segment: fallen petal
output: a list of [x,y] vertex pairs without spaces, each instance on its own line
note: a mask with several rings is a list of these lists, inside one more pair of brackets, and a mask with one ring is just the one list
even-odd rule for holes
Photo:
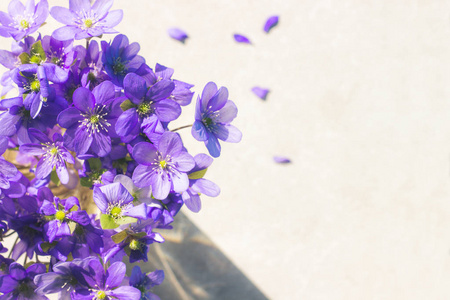
[[170,37],[183,43],[184,43],[188,36],[184,31],[178,28],[171,28],[167,30]]
[[281,156],[274,156],[273,158],[276,163],[285,164],[291,163],[291,160],[289,158]]
[[269,93],[269,89],[267,89],[259,87],[253,87],[252,90],[253,93],[261,99],[264,100],[266,100],[267,94]]
[[264,26],[264,31],[267,33],[269,33],[270,30],[278,24],[279,18],[278,16],[272,16],[268,18]]
[[250,40],[246,37],[242,35],[238,34],[234,34],[234,38],[237,42],[242,43],[244,43],[251,44]]

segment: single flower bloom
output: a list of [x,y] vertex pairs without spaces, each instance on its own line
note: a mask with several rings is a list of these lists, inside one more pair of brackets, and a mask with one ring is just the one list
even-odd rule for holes
[[216,157],[220,157],[221,148],[218,139],[222,140],[226,142],[236,143],[240,141],[242,137],[242,133],[237,128],[230,124],[233,119],[237,116],[237,108],[233,101],[228,100],[228,90],[224,87],[217,89],[216,83],[210,82],[205,86],[201,96],[198,98],[196,106],[195,119],[191,132],[194,138],[200,141],[204,141],[207,148],[211,156]]
[[194,168],[195,162],[193,158],[184,148],[180,137],[175,133],[167,131],[162,135],[157,147],[149,143],[145,142],[138,143],[133,149],[133,158],[139,163],[134,172],[132,178],[136,186],[140,187],[151,186],[153,197],[160,200],[166,199],[171,190],[180,193],[184,192],[189,186],[189,182],[187,172]]
[[270,91],[269,89],[258,87],[253,87],[252,90],[253,93],[261,99],[266,101],[267,95]]
[[289,158],[282,156],[274,156],[273,158],[276,163],[285,164],[291,163],[291,160]]
[[116,33],[118,32],[112,28],[122,21],[123,14],[122,10],[109,11],[113,4],[113,0],[97,0],[91,7],[91,2],[88,0],[69,0],[69,9],[57,6],[52,8],[50,12],[51,16],[59,22],[67,25],[54,31],[52,35],[55,39],[64,41],[74,39],[78,40],[88,38],[96,37],[103,34]]
[[277,25],[279,21],[279,17],[277,16],[272,16],[268,18],[264,26],[264,31],[267,33],[269,33],[270,30]]
[[125,277],[126,269],[126,265],[122,262],[115,262],[105,271],[101,262],[97,259],[93,259],[89,261],[87,274],[83,274],[89,288],[87,289],[80,289],[76,291],[73,299],[111,300],[113,299],[128,300],[140,300],[141,294],[139,290],[130,286],[120,286]]
[[49,13],[47,0],[42,0],[35,6],[35,0],[28,0],[25,6],[18,0],[12,0],[8,7],[8,14],[0,11],[0,22],[3,26],[2,29],[8,33],[17,41],[21,40],[26,36],[36,32],[45,21]]
[[35,293],[36,285],[33,281],[36,275],[42,274],[46,272],[46,268],[44,264],[37,263],[33,264],[26,269],[18,263],[14,262],[9,267],[9,275],[3,275],[0,279],[0,292],[3,293],[2,299],[8,299],[17,300],[21,299],[38,300],[45,300],[49,298],[43,295],[39,295]]
[[51,140],[43,133],[35,129],[29,129],[29,135],[41,142],[38,144],[36,143],[24,144],[20,146],[20,152],[26,153],[32,155],[42,155],[42,156],[37,165],[35,174],[37,179],[42,179],[48,176],[56,166],[56,171],[61,183],[66,184],[69,182],[69,173],[66,164],[66,162],[73,164],[76,162],[70,153],[63,145],[63,137],[58,133],[53,134],[53,140]]
[[145,63],[145,59],[137,54],[139,52],[140,48],[139,44],[135,42],[130,44],[127,37],[125,35],[119,34],[114,39],[111,44],[109,44],[103,40],[101,45],[103,50],[102,61],[106,72],[110,77],[113,83],[118,86],[123,87],[123,80],[128,73],[132,73],[136,71]]
[[182,193],[183,200],[188,208],[193,212],[199,212],[201,208],[201,204],[200,195],[204,194],[210,197],[217,197],[220,193],[220,188],[216,184],[209,180],[203,178],[206,172],[208,167],[212,164],[213,160],[212,158],[205,154],[197,154],[194,158],[196,164],[194,168],[188,173],[189,183],[189,187],[186,191]]
[[164,278],[164,271],[160,270],[156,270],[153,272],[147,274],[142,272],[140,266],[134,266],[131,275],[129,279],[129,285],[135,287],[141,291],[141,300],[159,300],[160,298],[156,295],[150,292],[150,291],[154,286],[159,285],[163,282]]
[[185,41],[188,37],[187,33],[182,30],[178,28],[171,28],[167,30],[170,37],[183,43],[185,43]]
[[251,44],[251,42],[246,36],[239,34],[234,34],[234,38],[236,42],[241,43]]
[[114,105],[115,93],[114,86],[111,82],[107,81],[94,88],[92,92],[88,88],[81,87],[76,90],[73,95],[73,100],[74,106],[62,111],[58,116],[58,124],[62,127],[68,129],[64,135],[64,144],[70,149],[75,151],[78,156],[86,154],[89,150],[95,155],[102,157],[108,155],[111,150],[111,135],[114,134],[114,123],[120,107]]

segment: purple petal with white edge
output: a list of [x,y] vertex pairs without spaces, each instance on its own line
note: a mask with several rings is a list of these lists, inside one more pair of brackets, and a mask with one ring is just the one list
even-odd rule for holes
[[244,35],[238,34],[234,34],[234,38],[236,42],[240,43],[244,43],[251,44],[250,40],[246,37]]
[[8,13],[12,16],[21,16],[24,12],[26,8],[25,7],[21,2],[17,0],[14,0],[10,2],[8,6]]
[[46,152],[43,148],[41,144],[22,144],[19,149],[21,153],[25,153],[29,155],[41,155],[45,153]]
[[75,35],[82,30],[77,27],[68,25],[57,29],[52,33],[52,37],[56,39],[61,41],[65,41],[74,39]]
[[178,174],[174,172],[172,179],[173,190],[177,193],[182,193],[188,189],[189,185],[189,181],[188,177],[186,173],[178,173]]
[[192,193],[188,188],[188,190],[182,193],[182,198],[187,208],[193,212],[198,213],[201,209],[201,201],[200,196],[196,193]]
[[205,127],[201,121],[195,121],[193,124],[191,131],[191,133],[196,140],[201,141],[205,141],[208,139],[209,135]]
[[93,199],[95,203],[99,209],[102,213],[106,213],[108,205],[108,200],[104,194],[102,192],[99,187],[94,187],[93,194]]
[[141,299],[141,292],[137,289],[133,287],[129,286],[122,286],[118,288],[109,292],[109,296],[110,295],[118,299],[125,300],[134,300]]
[[235,126],[231,125],[227,124],[229,125],[217,126],[215,131],[214,133],[216,137],[226,142],[235,143],[237,143],[241,141],[242,137],[242,133]]
[[152,191],[153,197],[157,199],[162,200],[166,199],[170,191],[171,187],[171,183],[167,175],[163,173],[161,174],[153,173],[151,177],[152,187]]
[[192,185],[191,189],[197,193],[199,193],[204,194],[210,197],[217,197],[220,193],[220,189],[218,185],[211,181],[203,178],[199,179],[194,181],[196,182]]
[[211,110],[216,111],[222,109],[225,105],[228,100],[228,91],[226,87],[221,87],[218,91],[208,102],[207,106],[208,108],[211,107]]
[[69,181],[69,175],[68,170],[66,166],[65,162],[59,161],[56,164],[56,172],[62,184],[67,184]]
[[100,132],[99,133],[93,134],[93,140],[91,146],[92,151],[100,157],[104,157],[108,155],[111,151],[111,137],[106,134],[107,133]]
[[145,204],[141,204],[137,206],[132,206],[127,209],[128,210],[124,212],[124,215],[140,219],[147,219],[147,208]]
[[289,158],[282,156],[274,156],[273,158],[276,163],[285,164],[291,163],[291,160]]
[[159,142],[158,147],[159,150],[164,158],[168,155],[173,156],[177,154],[182,151],[183,146],[182,141],[179,135],[173,132],[167,131],[162,136]]
[[83,118],[83,117],[78,109],[74,107],[71,107],[66,109],[59,114],[57,118],[57,121],[60,126],[64,128],[68,128],[79,123]]
[[[112,10],[114,11],[110,11],[107,16],[103,19],[101,24],[104,26],[111,28],[116,26],[117,25],[122,21],[123,17],[123,11],[121,10]],[[109,30],[105,30],[105,32],[112,33],[114,32],[109,32]]]
[[218,114],[215,120],[219,123],[226,124],[231,123],[232,121],[237,115],[238,110],[236,106],[233,101],[229,100],[228,100],[224,106],[218,112]]
[[209,139],[205,141],[205,144],[208,150],[210,155],[215,158],[219,157],[220,156],[221,148],[220,144],[217,138],[212,134],[210,134],[208,138]]
[[181,114],[182,110],[181,111],[181,106],[176,102],[172,100],[168,99],[164,100],[162,100],[154,103],[152,107],[153,107],[158,118],[161,122],[170,122],[177,119]]
[[97,0],[92,6],[92,11],[94,11],[100,19],[104,17],[108,12],[112,6],[113,4],[113,0]]
[[218,90],[217,86],[214,82],[211,82],[207,83],[202,92],[201,99],[201,105],[202,111],[206,110],[209,100],[216,94]]
[[34,119],[37,117],[41,110],[43,103],[43,102],[40,98],[40,94],[38,93],[33,93],[35,92],[28,94],[26,101],[30,101],[31,105],[30,114],[33,119]]
[[117,120],[115,127],[116,133],[120,136],[124,137],[129,135],[130,133],[134,131],[135,127],[139,125],[139,116],[136,109],[134,108],[130,108],[122,113]]
[[[140,142],[134,146],[132,153],[133,157],[139,164],[143,164],[144,165],[149,166],[156,161],[158,157],[157,153],[157,149],[151,144],[146,142]],[[133,181],[135,181],[134,178]]]
[[277,25],[279,21],[279,17],[277,16],[272,16],[268,18],[264,26],[264,31],[267,33],[269,33],[270,30]]
[[178,28],[171,28],[167,31],[170,37],[183,43],[185,42],[185,41],[188,37],[187,33],[182,30]]
[[192,171],[203,170],[209,167],[213,162],[213,158],[212,158],[206,154],[201,153],[196,155],[195,156],[194,158],[196,166],[195,167]]
[[52,171],[54,166],[53,159],[42,157],[39,161],[36,168],[36,173],[35,171],[36,178],[42,179],[48,176]]
[[132,179],[133,181],[136,186],[141,188],[150,186],[152,182],[153,174],[153,168],[152,166],[138,165],[133,172]]
[[118,203],[119,201],[124,204],[125,204],[129,203],[133,201],[133,196],[126,190],[124,186],[119,183],[110,183],[112,184],[105,185],[101,187],[100,188],[101,192],[103,193],[110,203]]
[[107,286],[111,289],[115,287],[119,286],[124,278],[126,271],[126,267],[124,263],[122,262],[114,262],[108,269],[106,273],[106,286]]
[[142,103],[142,98],[146,95],[147,91],[146,81],[140,76],[133,73],[130,73],[125,76],[124,81],[124,88],[125,94],[134,104],[138,104]]
[[253,87],[252,90],[253,93],[261,99],[265,101],[269,92],[269,89],[258,87]]
[[195,167],[195,161],[193,157],[187,152],[184,151],[180,153],[173,155],[173,160],[176,164],[177,169],[182,172],[187,172],[191,170]]
[[74,25],[74,21],[73,21],[77,16],[68,9],[63,7],[53,7],[50,11],[51,16],[56,20],[61,23],[67,25]]
[[74,91],[73,96],[73,102],[75,107],[79,110],[85,113],[89,111],[90,110],[92,111],[95,105],[95,99],[93,95],[89,89],[83,87],[79,87]]

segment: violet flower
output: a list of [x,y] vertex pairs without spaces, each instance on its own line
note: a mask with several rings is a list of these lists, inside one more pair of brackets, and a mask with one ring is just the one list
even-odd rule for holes
[[192,128],[192,136],[199,141],[204,141],[207,148],[211,156],[216,157],[220,157],[221,148],[218,139],[222,140],[226,142],[236,143],[240,141],[242,137],[242,133],[230,123],[237,115],[237,106],[230,100],[228,100],[228,91],[225,87],[221,87],[218,91],[216,84],[210,81],[205,87],[201,96],[197,101],[195,116],[195,121]]
[[114,127],[113,125],[120,107],[114,105],[114,101],[115,95],[114,86],[111,82],[107,81],[94,88],[92,92],[88,88],[81,87],[76,90],[73,95],[73,99],[74,107],[71,107],[61,112],[58,117],[58,124],[67,129],[64,138],[64,143],[69,149],[73,149],[79,155],[85,154],[90,150],[96,155],[102,157],[107,155],[111,150],[111,131]]
[[8,147],[9,139],[5,136],[0,136],[0,155],[1,155],[6,151]]
[[52,35],[55,39],[65,41],[63,40],[82,39],[96,37],[103,34],[116,33],[118,32],[112,28],[122,21],[123,14],[122,10],[109,11],[113,4],[113,0],[98,0],[91,6],[90,0],[69,0],[69,9],[57,6],[52,8],[50,12],[51,16],[59,22],[67,25],[54,31]]
[[140,300],[141,294],[139,290],[130,286],[120,286],[125,277],[126,269],[126,265],[122,262],[116,262],[111,265],[105,273],[105,271],[103,266],[98,259],[91,259],[88,265],[88,273],[83,275],[89,287],[88,289],[80,289],[76,291],[73,299],[81,299],[85,300],[89,299],[96,300],[109,300],[113,299],[128,300]]
[[29,134],[31,135],[41,143],[37,144],[35,143],[29,144],[24,144],[19,147],[20,151],[31,155],[42,155],[42,156],[37,165],[36,172],[36,178],[42,179],[48,176],[56,166],[56,171],[61,183],[66,184],[69,182],[69,175],[66,162],[73,164],[76,162],[70,153],[63,145],[63,137],[58,133],[53,134],[53,141],[49,139],[46,135],[37,130],[32,128],[33,129],[29,129]]
[[139,163],[134,172],[132,178],[136,186],[140,187],[151,186],[153,197],[160,200],[166,199],[171,190],[180,193],[186,191],[189,186],[189,182],[187,172],[194,168],[195,162],[191,155],[184,149],[181,139],[178,134],[168,131],[162,135],[157,147],[149,143],[143,142],[137,144],[133,149],[133,158]]
[[277,25],[279,21],[279,17],[277,16],[272,16],[268,18],[264,26],[264,31],[267,33],[269,33],[270,30]]
[[104,41],[101,44],[103,52],[102,59],[103,65],[112,82],[118,86],[122,87],[125,76],[129,73],[137,71],[146,60],[142,57],[137,55],[140,49],[139,44],[135,42],[130,44],[127,37],[121,34],[115,37],[111,44]]
[[28,0],[25,6],[18,0],[12,0],[8,7],[8,14],[0,11],[0,22],[3,26],[3,29],[8,33],[17,41],[21,40],[26,36],[36,32],[45,21],[48,16],[48,4],[47,0],[42,0],[35,6],[34,0]]
[[252,90],[253,93],[261,99],[265,101],[269,92],[269,89],[258,87],[253,87]]
[[187,207],[193,212],[199,212],[201,208],[201,204],[200,195],[204,194],[210,197],[217,197],[220,193],[220,188],[214,183],[209,180],[203,178],[206,172],[208,167],[212,164],[213,160],[212,158],[205,154],[197,154],[194,158],[196,164],[194,168],[188,173],[189,181],[189,187],[186,191],[182,193],[182,197]]
[[43,295],[39,295],[35,293],[36,286],[33,280],[36,275],[42,274],[46,272],[46,268],[44,264],[33,264],[26,269],[18,263],[14,262],[9,267],[9,275],[4,275],[0,277],[0,292],[5,294],[0,298],[3,299],[20,300],[24,299],[33,300],[42,300],[49,299]]
[[134,200],[134,201],[138,201],[138,203],[144,203],[149,204],[153,203],[153,201],[151,195],[151,188],[152,187],[148,186],[142,188],[138,188],[133,182],[131,178],[125,175],[119,175],[115,176],[114,181],[115,183],[119,183],[123,185],[126,189],[132,196]]
[[159,285],[163,282],[164,278],[164,271],[160,270],[156,270],[153,272],[147,274],[142,272],[140,266],[134,266],[132,270],[131,275],[129,279],[129,285],[135,287],[141,291],[141,300],[161,300],[158,296],[150,292],[150,291],[154,286]]
[[171,28],[167,31],[170,37],[183,43],[185,43],[185,41],[188,37],[188,35],[182,30],[178,28]]
[[246,36],[239,34],[234,34],[234,38],[236,42],[241,43],[251,44],[251,42]]

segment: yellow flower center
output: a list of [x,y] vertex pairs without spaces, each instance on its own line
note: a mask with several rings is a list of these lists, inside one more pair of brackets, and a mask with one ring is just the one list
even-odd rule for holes
[[136,240],[132,240],[129,245],[130,249],[133,250],[138,250],[140,247],[140,243]]
[[99,122],[99,117],[96,115],[92,115],[89,120],[90,122],[90,123],[94,124]]
[[58,149],[55,147],[53,147],[49,152],[50,154],[54,156],[55,155],[58,153]]
[[84,24],[86,28],[91,28],[93,24],[93,21],[90,19],[86,19],[85,21],[84,19]]
[[123,210],[119,207],[113,207],[110,212],[110,215],[115,218],[119,218],[122,211]]
[[106,296],[107,296],[105,291],[98,291],[96,295],[96,297],[97,299],[102,300],[106,298]]
[[28,29],[30,26],[30,24],[27,20],[23,19],[22,21],[21,19],[20,25],[22,28],[23,29]]
[[37,80],[33,80],[35,81],[31,82],[30,87],[33,92],[39,92],[40,90],[40,82]]
[[60,221],[63,221],[64,220],[66,215],[64,211],[57,211],[55,215],[55,218]]
[[160,164],[161,168],[164,168],[162,169],[166,168],[167,164],[165,160],[161,160],[163,161],[160,161]]

